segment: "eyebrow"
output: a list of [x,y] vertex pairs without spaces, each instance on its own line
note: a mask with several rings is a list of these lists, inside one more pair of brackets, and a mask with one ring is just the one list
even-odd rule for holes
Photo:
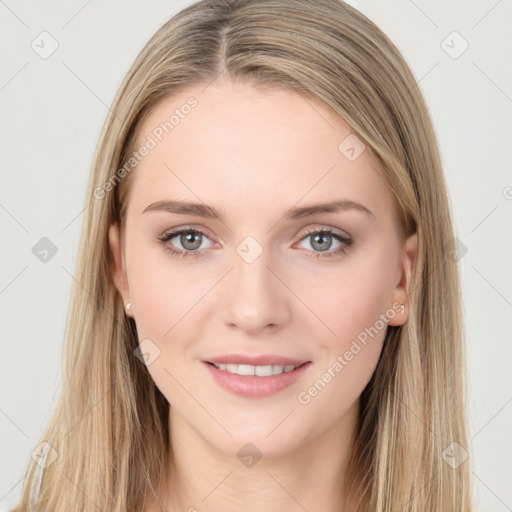
[[[283,218],[286,220],[294,220],[325,213],[332,213],[340,211],[355,210],[365,213],[375,219],[375,215],[365,206],[357,202],[346,199],[338,199],[327,203],[317,204],[300,207],[293,207],[285,212]],[[164,200],[153,203],[146,207],[142,213],[153,211],[162,211],[179,214],[197,216],[219,220],[223,222],[225,220],[225,216],[213,207],[200,203],[169,200]]]

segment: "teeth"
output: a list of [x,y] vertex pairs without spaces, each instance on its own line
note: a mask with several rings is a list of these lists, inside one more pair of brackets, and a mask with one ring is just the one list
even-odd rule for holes
[[280,374],[285,372],[289,372],[295,369],[295,365],[277,365],[255,366],[243,364],[238,365],[236,364],[229,364],[221,363],[217,364],[213,363],[215,367],[223,371],[244,376],[256,375],[257,376],[263,377]]

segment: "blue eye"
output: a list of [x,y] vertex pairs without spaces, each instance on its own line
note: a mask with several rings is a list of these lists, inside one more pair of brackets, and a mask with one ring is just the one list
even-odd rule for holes
[[332,250],[327,252],[327,249],[320,247],[320,251],[314,251],[315,253],[312,257],[319,258],[331,257],[343,253],[345,253],[347,248],[353,243],[352,239],[326,228],[319,229],[314,229],[306,232],[301,239],[301,241],[311,237],[315,243],[331,246],[332,239],[334,239],[341,243],[340,247],[333,251]]
[[[202,255],[202,251],[199,250],[202,243],[203,238],[209,239],[204,232],[188,227],[182,227],[165,233],[158,238],[159,243],[169,252],[173,255],[179,258],[194,258]],[[323,245],[331,246],[333,238],[342,244],[335,250],[326,251],[328,250],[322,247],[317,251],[313,250],[312,257],[319,258],[331,257],[345,252],[348,247],[354,243],[352,239],[339,233],[327,228],[309,230],[304,233],[300,241],[313,237],[313,243]],[[168,243],[174,238],[179,237],[180,243],[185,250],[177,249]]]
[[[202,254],[197,249],[200,247],[196,247],[198,238],[200,241],[203,237],[207,238],[203,232],[190,228],[184,227],[165,233],[161,236],[158,239],[161,245],[172,254],[180,258],[197,257]],[[188,248],[184,246],[186,250],[178,250],[166,243],[179,236],[180,244],[191,244],[193,248]]]

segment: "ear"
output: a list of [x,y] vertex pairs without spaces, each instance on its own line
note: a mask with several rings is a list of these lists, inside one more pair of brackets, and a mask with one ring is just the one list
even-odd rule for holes
[[[400,279],[392,295],[392,308],[395,312],[394,317],[389,319],[388,325],[402,325],[406,322],[409,312],[409,300],[408,291],[411,285],[411,281],[414,269],[416,264],[418,251],[418,240],[417,233],[413,233],[406,240],[404,248],[404,253],[402,258]],[[401,313],[401,305],[404,304],[404,311]]]
[[116,287],[120,294],[125,305],[130,300],[126,271],[124,265],[124,260],[121,248],[120,231],[118,223],[113,223],[109,229],[109,244],[111,253],[112,271],[112,278]]

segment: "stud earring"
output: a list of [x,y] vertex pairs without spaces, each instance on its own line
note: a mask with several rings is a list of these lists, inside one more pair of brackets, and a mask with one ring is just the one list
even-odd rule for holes
[[133,308],[133,304],[131,302],[127,302],[125,306],[126,313],[127,315],[129,311]]
[[403,303],[401,306],[400,313],[404,313],[405,307]]

